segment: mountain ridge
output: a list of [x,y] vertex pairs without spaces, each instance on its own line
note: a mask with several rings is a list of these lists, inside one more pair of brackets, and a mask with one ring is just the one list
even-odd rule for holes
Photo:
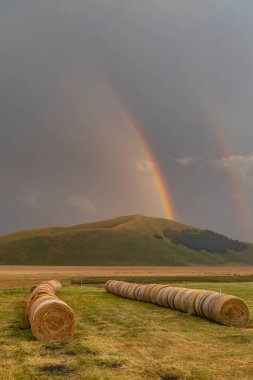
[[119,217],[90,223],[80,224],[68,227],[52,227],[20,231],[0,236],[0,265],[140,265],[180,265],[185,266],[194,265],[248,264],[253,265],[253,245],[240,242],[228,238],[220,234],[167,219],[152,217],[137,214]]

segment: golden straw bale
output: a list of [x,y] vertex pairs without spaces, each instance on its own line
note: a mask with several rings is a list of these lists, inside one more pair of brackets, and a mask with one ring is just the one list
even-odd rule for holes
[[168,285],[164,285],[157,291],[156,298],[156,304],[162,306],[164,306],[162,302],[163,292],[163,290],[170,288],[170,286]]
[[127,285],[128,286],[124,287],[125,297],[127,298],[131,298],[129,297],[130,293],[130,289],[132,288],[133,284],[131,283],[127,283]]
[[136,287],[140,286],[137,284],[133,284],[130,288],[129,286],[128,293],[129,297],[127,297],[133,300],[135,300],[135,291]]
[[158,299],[157,297],[160,291],[161,290],[166,287],[168,286],[166,285],[158,285],[154,287],[153,287],[150,292],[150,299],[152,303],[157,304],[158,304]]
[[177,287],[173,287],[169,290],[168,297],[168,305],[171,309],[175,309],[174,304],[174,299],[177,294],[177,293],[182,289]]
[[202,305],[203,315],[208,319],[213,319],[211,318],[210,309],[210,305],[212,304],[212,300],[217,299],[215,298],[220,297],[224,294],[213,291],[212,294],[208,295],[205,299]]
[[124,282],[120,282],[118,287],[117,288],[118,294],[119,296],[123,296],[123,292],[122,294],[123,291],[123,288],[126,283]]
[[186,300],[186,305],[187,313],[190,314],[196,315],[197,314],[195,310],[195,302],[198,295],[204,292],[207,292],[204,290],[197,289],[187,295]]
[[141,285],[137,292],[137,299],[140,301],[146,301],[144,300],[144,296],[145,290],[147,285]]
[[27,301],[26,314],[31,326],[32,332],[38,340],[65,340],[70,338],[73,334],[75,327],[75,316],[73,310],[64,302],[59,299],[56,295],[61,289],[61,284],[56,280],[50,280],[52,281],[47,281],[38,285],[32,289]]
[[179,302],[178,306],[178,310],[182,311],[183,312],[188,313],[188,300],[191,295],[195,292],[195,289],[184,289],[186,290],[182,293],[181,293]]
[[105,285],[104,285],[107,292],[109,291],[109,286],[113,281],[114,280],[109,280],[107,281],[106,281]]
[[39,340],[50,341],[54,341],[58,340],[61,341],[69,339],[73,335],[75,328],[75,315],[72,309],[64,302],[55,297],[55,298],[49,296],[46,300],[45,297],[40,303],[38,299],[38,302],[31,308],[30,315],[30,322],[33,335]]
[[241,299],[237,297],[230,295],[221,294],[215,298],[210,302],[209,309],[210,317],[217,322],[229,326],[244,326],[249,322],[250,313],[247,304]]
[[203,304],[205,300],[208,296],[213,294],[213,292],[211,291],[203,291],[203,292],[199,294],[196,298],[195,303],[195,311],[196,315],[203,317],[204,317],[203,306]]
[[174,309],[179,310],[180,310],[180,304],[181,298],[187,289],[185,288],[180,288],[176,294],[175,298],[174,296],[174,302],[173,300],[174,305]]
[[152,289],[153,288],[157,286],[159,284],[147,284],[145,288],[143,297],[145,302],[150,302],[150,293]]
[[134,290],[134,298],[135,300],[139,300],[138,295],[139,291],[143,285],[141,284],[137,284]]
[[168,297],[169,293],[170,292],[172,288],[171,286],[168,286],[160,290],[157,297],[158,297],[158,304],[166,307],[169,307],[168,301]]

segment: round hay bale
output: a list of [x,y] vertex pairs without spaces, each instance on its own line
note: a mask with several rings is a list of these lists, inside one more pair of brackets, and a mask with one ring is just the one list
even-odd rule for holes
[[136,300],[135,296],[137,289],[141,286],[138,284],[134,284],[134,286],[130,288],[130,299],[135,300]]
[[150,299],[152,303],[157,304],[158,304],[158,299],[157,297],[159,293],[163,288],[167,287],[167,285],[158,285],[154,287],[153,287],[150,292]]
[[119,285],[117,281],[113,281],[110,285],[111,293],[113,294],[117,294],[117,286]]
[[217,322],[229,326],[246,326],[249,320],[250,314],[247,304],[241,299],[237,297],[230,295],[222,294],[211,300],[209,308],[210,317]]
[[146,285],[141,285],[137,292],[137,299],[140,301],[145,301],[144,299],[144,295],[146,287]]
[[125,298],[129,298],[129,288],[133,285],[130,283],[126,283],[125,287],[123,289],[124,296]]
[[40,303],[38,299],[38,301],[31,309],[29,318],[33,335],[39,340],[48,341],[63,341],[69,339],[73,334],[75,330],[75,315],[73,311],[66,303],[62,301],[57,298],[48,297],[48,299],[43,299]]
[[105,285],[104,285],[107,292],[109,292],[109,287],[113,280],[110,280],[106,281]]
[[162,306],[169,307],[168,301],[168,297],[170,293],[170,291],[174,288],[170,286],[169,286],[163,289],[161,289],[161,290],[158,294],[158,298],[161,299],[161,303],[160,303]]
[[130,285],[127,289],[127,298],[132,299],[134,299],[134,292],[137,285],[138,284],[130,284]]
[[139,300],[138,295],[139,291],[143,285],[141,284],[137,284],[134,290],[134,298],[135,300]]
[[211,320],[212,318],[210,312],[211,311],[210,306],[212,305],[212,301],[224,294],[222,294],[217,292],[211,292],[213,293],[206,297],[202,305],[203,314],[206,318]]
[[211,291],[203,291],[203,292],[199,294],[196,298],[195,303],[195,311],[198,316],[204,317],[203,306],[203,304],[207,297],[213,294],[213,292]]
[[43,300],[51,298],[53,299],[57,299],[57,296],[53,295],[55,296],[49,295],[43,295],[33,301],[33,303],[29,304],[27,304],[26,315],[27,318],[30,323],[30,316],[32,308],[39,303]]
[[205,290],[195,289],[193,289],[193,292],[189,293],[186,297],[186,301],[185,299],[186,305],[187,313],[191,315],[196,315],[196,307],[195,302],[198,295],[204,292],[206,292]]
[[161,306],[165,306],[168,307],[168,292],[171,288],[171,286],[166,285],[158,291],[157,296],[157,304]]
[[123,280],[119,286],[118,285],[117,291],[119,296],[121,297],[125,297],[124,290],[126,286],[127,288],[128,284],[127,282],[123,282]]
[[174,309],[179,310],[180,310],[180,304],[181,298],[183,295],[187,290],[186,288],[180,288],[180,290],[178,290],[174,298],[174,302],[173,300],[174,305]]
[[178,292],[183,288],[172,287],[171,288],[168,293],[168,305],[171,309],[175,309],[174,304],[174,299],[177,294],[177,292]]
[[51,286],[51,287],[55,293],[59,293],[61,291],[62,287],[61,283],[57,280],[47,280],[49,281],[45,281],[38,286],[47,285]]
[[157,286],[159,284],[147,284],[144,291],[143,298],[145,302],[150,302],[150,293],[152,289],[153,288]]
[[178,310],[182,311],[183,312],[188,313],[188,302],[189,296],[193,294],[195,291],[195,289],[186,289],[180,296],[180,298],[178,306]]

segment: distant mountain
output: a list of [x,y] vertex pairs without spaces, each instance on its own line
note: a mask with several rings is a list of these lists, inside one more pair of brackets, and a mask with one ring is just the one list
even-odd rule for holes
[[193,265],[251,264],[253,264],[253,245],[230,239],[220,234],[208,230],[204,230],[170,220],[140,215],[124,216],[108,220],[68,227],[56,227],[23,231],[0,237],[0,264],[11,265],[151,265],[155,266],[164,265],[180,265],[184,266]]

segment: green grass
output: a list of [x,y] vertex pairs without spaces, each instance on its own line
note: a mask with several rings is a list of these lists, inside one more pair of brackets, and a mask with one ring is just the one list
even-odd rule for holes
[[75,277],[71,279],[71,284],[79,285],[92,284],[103,284],[109,280],[114,280],[130,282],[137,283],[192,283],[200,282],[213,283],[222,283],[249,282],[253,282],[253,274],[251,275],[195,275],[196,276],[189,275],[185,276],[181,275],[161,276],[116,276],[88,277],[90,276]]
[[[115,218],[110,220],[69,227],[55,227],[18,232],[0,237],[0,265],[90,265],[97,266],[101,265],[164,266],[210,265],[237,264],[253,264],[253,245],[249,244],[247,249],[241,252],[231,251],[224,253],[212,253],[205,250],[193,250],[181,244],[175,244],[163,235],[165,229],[180,231],[184,229],[195,230],[196,228],[165,219],[148,217],[139,215]],[[154,235],[161,235],[164,239],[157,239]]]
[[0,290],[0,362],[0,379],[7,380],[49,379],[102,380],[125,379],[134,380],[145,379],[156,380],[170,378],[188,380],[232,380],[236,379],[249,380],[253,378],[253,300],[252,296],[253,283],[186,283],[187,287],[201,288],[221,291],[244,298],[251,309],[251,319],[247,328],[235,328],[222,326],[210,321],[150,304],[120,298],[106,293],[102,286],[65,286],[60,296],[72,306],[76,313],[77,321],[76,335],[67,343],[54,342],[39,342],[34,339],[24,317],[25,299],[28,292],[24,290]]

